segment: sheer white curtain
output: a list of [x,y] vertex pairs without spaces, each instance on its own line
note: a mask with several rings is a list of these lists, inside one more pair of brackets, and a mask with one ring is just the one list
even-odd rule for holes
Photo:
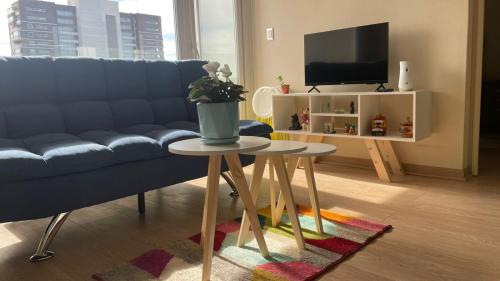
[[173,0],[174,8],[174,15],[175,21],[176,35],[177,57],[179,60],[190,59],[194,59],[199,58],[199,54],[197,50],[196,30],[195,5],[194,0]]

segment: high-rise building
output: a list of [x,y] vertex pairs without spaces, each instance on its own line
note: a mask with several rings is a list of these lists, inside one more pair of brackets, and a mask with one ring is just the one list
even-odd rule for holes
[[161,21],[161,17],[152,15],[140,14],[120,13],[121,23],[121,31],[123,46],[123,53],[124,57],[129,58],[152,59],[164,59],[163,40]]
[[49,2],[33,0],[19,0],[11,5],[8,13],[11,42],[12,55],[40,55],[63,56],[83,56],[111,58],[150,59],[164,59],[163,40],[161,21],[161,17],[152,15],[119,13],[119,2],[107,0],[68,0],[68,5],[60,5]]
[[137,46],[143,58],[148,59],[164,59],[163,44],[163,39],[161,21],[161,17],[142,14],[136,14],[137,29]]
[[80,41],[79,54],[84,56],[99,57],[121,57],[121,33],[119,16],[119,3],[114,1],[104,0],[69,0],[68,3],[76,7],[78,24],[78,30]]
[[57,33],[58,40],[59,54],[61,56],[78,56],[79,38],[78,34],[77,23],[76,10],[74,6],[60,5],[55,4],[56,11]]
[[48,2],[29,0],[19,0],[11,5],[8,12],[9,28],[12,55],[49,55],[53,56],[66,55],[76,55],[76,49],[78,45],[77,24],[75,19],[76,13],[74,7],[63,6]]
[[120,13],[121,35],[122,46],[123,50],[122,54],[123,58],[132,59],[136,59],[136,51],[138,51],[137,40],[136,41],[137,36],[136,27],[136,19],[134,14]]

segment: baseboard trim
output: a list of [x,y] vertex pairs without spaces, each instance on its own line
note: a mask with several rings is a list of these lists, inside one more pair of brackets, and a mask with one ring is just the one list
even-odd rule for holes
[[[472,176],[470,169],[454,169],[421,165],[405,163],[402,163],[406,173],[412,175],[422,176],[436,178],[460,181],[465,181],[469,180]],[[318,160],[323,163],[358,168],[366,169],[375,170],[372,161],[369,159],[358,158],[339,156],[328,156],[326,157],[322,157]]]

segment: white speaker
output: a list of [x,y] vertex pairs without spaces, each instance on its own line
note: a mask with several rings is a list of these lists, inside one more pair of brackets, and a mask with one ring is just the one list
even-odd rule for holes
[[413,82],[411,73],[412,71],[410,62],[406,61],[400,61],[400,69],[399,84],[398,86],[400,91],[411,91],[413,88]]

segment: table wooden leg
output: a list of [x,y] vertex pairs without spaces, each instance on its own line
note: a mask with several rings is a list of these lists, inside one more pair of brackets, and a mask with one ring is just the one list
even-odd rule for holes
[[[325,139],[325,136],[318,136],[318,139],[314,142],[323,143]],[[314,163],[319,163],[319,157],[312,157],[313,164]]]
[[321,235],[323,232],[323,228],[318,197],[315,180],[314,171],[313,160],[309,157],[301,157],[304,164],[310,201],[315,219],[317,232]]
[[384,140],[382,141],[378,141],[379,146],[381,151],[389,163],[390,166],[392,171],[395,175],[404,175],[405,173],[401,163],[398,155],[392,144],[392,141],[388,141]]
[[203,260],[202,281],[210,280],[212,261],[215,229],[218,200],[218,193],[221,164],[221,155],[214,155],[209,157],[209,162],[207,186],[205,197],[204,209],[201,234],[201,243],[203,247]]
[[260,225],[257,214],[257,211],[253,202],[249,189],[241,164],[238,154],[226,154],[224,156],[234,178],[239,193],[249,220],[257,242],[262,255],[265,258],[269,257],[269,254]]
[[382,156],[379,148],[375,140],[371,139],[367,139],[366,138],[365,143],[368,149],[368,151],[375,167],[378,175],[379,177],[382,181],[391,182],[391,178],[388,172],[388,170],[385,162]]
[[[252,178],[250,186],[250,191],[254,206],[257,201],[262,181],[264,171],[267,160],[267,157],[258,155],[255,159],[255,162],[253,167],[253,171]],[[240,247],[247,242],[249,229],[250,224],[245,210],[242,217],[239,235],[238,237],[237,246]]]
[[[304,142],[306,143],[310,141],[310,139],[314,136],[310,135],[299,135],[298,140],[296,140],[300,142]],[[303,163],[300,161],[299,160],[297,167],[298,168],[302,169],[303,167]]]
[[[274,228],[278,225],[281,220],[282,214],[284,210],[285,205],[285,201],[283,197],[281,192],[280,191],[278,199],[278,203],[275,211],[271,214],[274,219],[273,226]],[[289,157],[288,160],[287,171],[289,178],[291,184],[293,177],[299,162],[299,158],[297,157]]]
[[296,239],[297,244],[300,249],[305,249],[305,245],[303,235],[302,235],[300,223],[298,219],[297,210],[295,204],[294,198],[291,189],[290,179],[287,172],[283,156],[271,156],[276,171],[280,187],[286,203],[287,210],[292,226],[293,231]]
[[276,184],[274,176],[274,167],[271,160],[269,158],[268,164],[269,162],[269,185],[270,195],[271,215],[272,225],[275,227],[277,225],[276,220],[276,215],[275,217],[276,211],[276,207],[277,202],[276,193]]

